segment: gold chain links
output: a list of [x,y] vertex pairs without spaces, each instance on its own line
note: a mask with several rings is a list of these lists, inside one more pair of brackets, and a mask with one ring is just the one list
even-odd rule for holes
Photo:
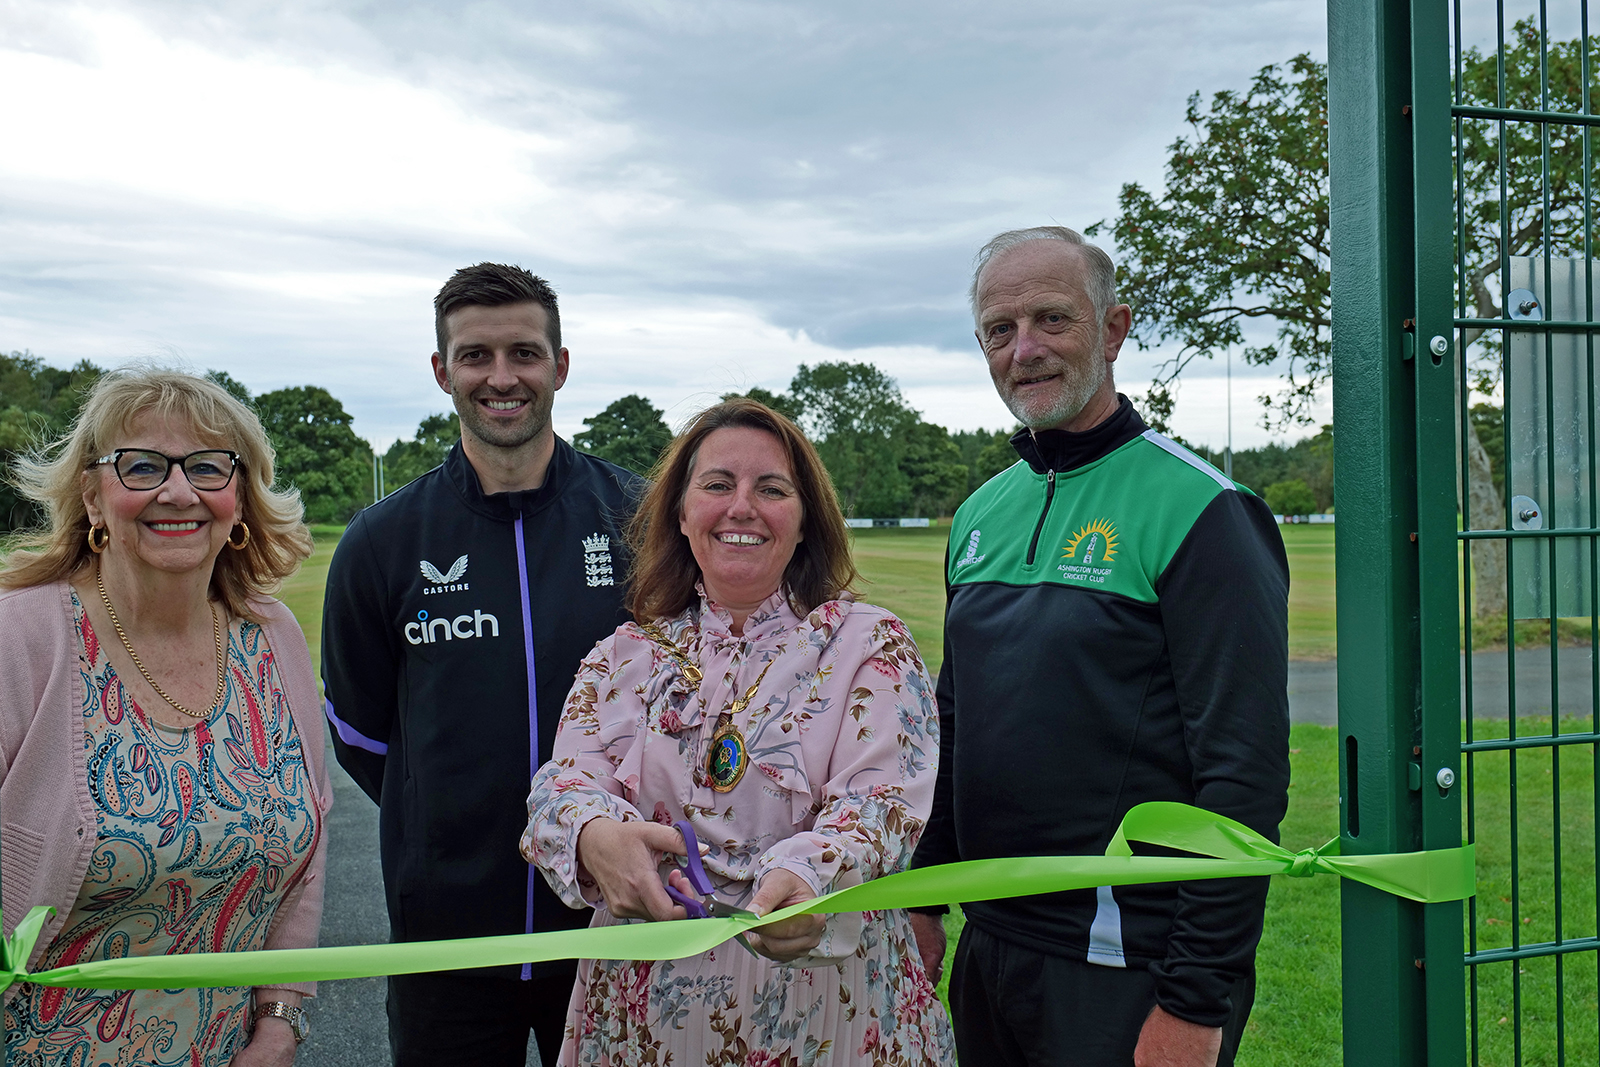
[[217,692],[210,709],[203,713],[192,711],[169,696],[154,679],[144,666],[129,640],[104,586],[101,572],[97,568],[96,581],[100,597],[110,617],[119,640],[135,666],[157,695],[181,714],[194,719],[207,719],[224,700],[226,683],[226,658],[220,623],[215,605],[210,604],[217,655]]

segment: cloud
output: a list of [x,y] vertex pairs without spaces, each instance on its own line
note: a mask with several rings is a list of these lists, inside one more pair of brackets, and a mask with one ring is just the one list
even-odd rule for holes
[[369,438],[406,434],[443,400],[426,373],[433,291],[458,266],[486,259],[517,262],[554,281],[595,360],[564,394],[556,412],[571,425],[648,379],[653,401],[678,409],[740,383],[785,384],[799,361],[877,360],[931,419],[959,428],[1008,424],[984,382],[963,298],[971,252],[995,230],[1053,220],[1078,225],[1111,215],[1124,180],[1154,185],[1189,92],[1244,85],[1258,67],[1322,45],[1322,8],[1296,0],[1240,0],[1227,6],[1139,0],[1109,7],[1025,0],[846,3],[842,0],[601,0],[581,5],[330,0],[246,0],[225,6],[180,0],[0,0],[0,94],[29,104],[0,111],[5,209],[0,215],[0,349],[28,348],[56,363],[168,353],[227,370],[257,390],[315,381],[339,395]]
[[160,37],[127,14],[72,10],[84,47],[76,57],[10,50],[0,62],[0,95],[30,104],[0,110],[0,140],[30,149],[0,155],[0,180],[117,192],[150,199],[152,212],[196,207],[254,213],[290,227],[347,228],[361,223],[448,233],[457,239],[489,237],[558,199],[553,181],[566,169],[587,165],[586,156],[614,153],[623,137],[613,128],[575,123],[557,130],[518,129],[473,116],[448,97],[404,82],[335,66],[303,67],[270,58],[235,56]]

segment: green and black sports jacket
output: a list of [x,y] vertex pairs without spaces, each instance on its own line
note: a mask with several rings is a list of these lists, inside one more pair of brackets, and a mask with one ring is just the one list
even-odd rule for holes
[[[974,492],[954,518],[947,556],[945,655],[938,685],[942,732],[939,787],[915,864],[1019,855],[1102,854],[1123,814],[1141,801],[1181,801],[1235,818],[1275,840],[1287,802],[1287,561],[1275,521],[1263,502],[1180,445],[1148,429],[1124,397],[1115,416],[1084,433],[1021,431],[1012,442],[1023,459]],[[1092,890],[964,905],[968,920],[993,936],[1039,951],[1153,973],[1158,1003],[1177,1016],[1212,1027],[1227,1021],[1230,987],[1250,972],[1263,918],[1266,878]]]

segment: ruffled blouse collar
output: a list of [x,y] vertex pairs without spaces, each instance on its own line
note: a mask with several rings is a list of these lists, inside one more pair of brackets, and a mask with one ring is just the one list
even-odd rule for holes
[[789,601],[786,591],[780,588],[755,608],[745,620],[742,636],[732,633],[733,620],[726,608],[708,598],[702,582],[696,581],[696,590],[700,598],[699,624],[702,641],[711,641],[717,643],[742,641],[757,642],[768,639],[794,627],[800,621]]

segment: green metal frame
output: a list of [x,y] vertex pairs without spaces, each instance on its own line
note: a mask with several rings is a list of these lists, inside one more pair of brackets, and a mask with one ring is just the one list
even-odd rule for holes
[[[1459,655],[1455,478],[1456,422],[1453,304],[1454,250],[1448,12],[1444,0],[1329,0],[1329,96],[1336,486],[1342,848],[1354,854],[1455,846],[1461,843]],[[1462,1064],[1466,1057],[1462,905],[1418,905],[1348,882],[1342,887],[1345,1061],[1363,1067]],[[1436,785],[1441,769],[1455,780],[1449,789]]]
[[[1600,876],[1600,859],[1562,838],[1590,816],[1600,825],[1600,379],[1596,364],[1595,184],[1590,143],[1600,122],[1587,0],[1571,0],[1582,44],[1563,43],[1564,82],[1554,80],[1547,0],[1508,15],[1504,0],[1329,0],[1329,93],[1338,591],[1342,846],[1350,854],[1449,847],[1470,839],[1495,831],[1496,879],[1509,875],[1509,898],[1417,906],[1347,883],[1342,888],[1345,1062],[1363,1065],[1501,1063],[1482,1046],[1505,1048],[1509,1062],[1567,1063],[1575,1033],[1600,1043],[1600,1008],[1573,992],[1600,970],[1600,897],[1593,920],[1564,911],[1563,878]],[[1570,278],[1586,295],[1558,319],[1483,318],[1469,295],[1469,244],[1482,256],[1484,238],[1469,238],[1468,198],[1494,195],[1492,171],[1467,187],[1467,132],[1480,123],[1474,167],[1498,169],[1498,211],[1471,220],[1498,226],[1500,300],[1512,287],[1514,255],[1534,257],[1542,307],[1551,310],[1555,259],[1582,256]],[[1475,711],[1473,669],[1462,672],[1462,638],[1482,629],[1472,606],[1473,556],[1496,542],[1506,546],[1506,724],[1488,729]],[[1485,332],[1499,343],[1505,478],[1489,529],[1472,529],[1467,343]],[[1563,724],[1557,566],[1587,566],[1589,677],[1583,722]],[[1519,721],[1517,616],[1542,581],[1548,633],[1550,728]],[[1586,434],[1587,458],[1570,451],[1583,436],[1568,436],[1558,481],[1556,338],[1577,333],[1585,343],[1566,347],[1563,402]],[[1516,529],[1513,504],[1516,477],[1538,494],[1547,515],[1560,503],[1568,516],[1562,528]],[[1479,760],[1503,757],[1505,805],[1480,800]],[[1514,424],[1543,452],[1540,471],[1513,476]],[[1463,8],[1495,33],[1493,48],[1472,54],[1463,43]],[[1525,977],[1537,963],[1553,976],[1553,1008],[1529,1002]],[[1565,766],[1592,772],[1591,797],[1563,799]],[[1550,804],[1549,839],[1527,837],[1533,802]],[[1548,907],[1554,939],[1530,941],[1523,927]],[[1550,866],[1549,898],[1527,884],[1531,861]],[[1508,49],[1508,18],[1531,19]],[[1521,82],[1511,86],[1511,52],[1517,50]],[[1479,65],[1470,102],[1466,60]],[[1566,203],[1554,205],[1552,189],[1564,184]],[[1524,243],[1513,247],[1513,211]],[[1512,134],[1527,154],[1512,158]],[[1513,393],[1534,386],[1542,399]],[[1483,988],[1506,1004],[1484,1003]],[[1582,808],[1569,826],[1562,811]]]
[[[1501,155],[1501,243],[1507,245],[1510,211],[1505,209],[1506,131],[1516,123],[1538,126],[1542,202],[1539,250],[1544,262],[1544,305],[1550,308],[1551,262],[1555,254],[1551,195],[1552,125],[1580,130],[1582,145],[1582,247],[1585,300],[1582,319],[1519,324],[1519,329],[1535,336],[1533,374],[1543,369],[1546,473],[1552,494],[1556,480],[1553,337],[1560,333],[1585,333],[1588,463],[1586,523],[1564,529],[1510,531],[1513,487],[1507,478],[1500,530],[1463,532],[1463,540],[1528,539],[1546,556],[1553,589],[1560,544],[1577,541],[1588,557],[1590,618],[1590,729],[1562,733],[1556,596],[1550,598],[1551,721],[1548,733],[1522,733],[1513,691],[1506,737],[1477,738],[1472,695],[1468,688],[1465,751],[1468,764],[1468,832],[1475,834],[1474,761],[1480,754],[1505,752],[1509,768],[1508,823],[1511,851],[1510,946],[1486,949],[1478,947],[1478,906],[1475,900],[1469,910],[1473,1061],[1477,1064],[1483,1024],[1479,1001],[1479,976],[1485,968],[1503,964],[1511,969],[1513,1062],[1524,1062],[1524,962],[1551,957],[1554,971],[1554,1051],[1557,1064],[1567,1061],[1568,1016],[1564,966],[1574,953],[1593,953],[1600,967],[1600,937],[1566,935],[1563,902],[1562,753],[1588,745],[1591,767],[1600,771],[1600,597],[1600,489],[1596,479],[1596,399],[1594,265],[1595,212],[1591,145],[1593,130],[1600,123],[1589,88],[1593,70],[1587,0],[1578,0],[1581,42],[1579,111],[1552,109],[1548,13],[1543,3],[1537,9],[1540,108],[1518,108],[1507,106],[1504,15],[1499,19],[1497,106],[1468,106],[1458,92],[1454,108],[1458,141],[1463,119],[1486,119],[1497,123]],[[1520,879],[1518,757],[1548,747],[1551,782],[1554,941],[1524,943],[1522,931],[1523,888]],[[1501,331],[1502,351],[1509,351],[1508,321],[1470,318],[1464,299],[1455,322],[1458,328],[1480,327]],[[1511,395],[1508,376],[1504,410],[1505,441],[1512,441],[1512,420],[1520,409]],[[1473,615],[1469,604],[1464,612],[1465,632],[1472,633]],[[1508,642],[1508,670],[1515,671],[1514,640]],[[1461,53],[1460,17],[1457,13],[1455,51]],[[1502,292],[1509,278],[1508,261],[1502,259]],[[1600,790],[1591,799],[1600,817]],[[1457,200],[1466,198],[1458,176]],[[1600,871],[1590,857],[1591,878]],[[1456,267],[1465,276],[1464,256]],[[1508,588],[1517,577],[1508,569]],[[1514,637],[1517,620],[1507,620]]]

